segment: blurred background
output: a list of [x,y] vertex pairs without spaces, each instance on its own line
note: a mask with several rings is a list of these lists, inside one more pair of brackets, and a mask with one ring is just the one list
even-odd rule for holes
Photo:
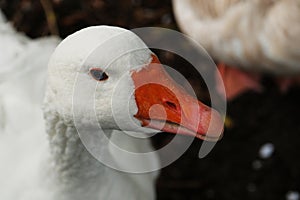
[[[203,159],[198,159],[198,151],[203,141],[195,140],[187,152],[178,160],[171,165],[163,169],[157,183],[157,191],[158,199],[188,200],[197,199],[220,199],[224,200],[241,199],[267,199],[274,200],[279,199],[296,200],[300,199],[299,195],[300,189],[300,105],[300,89],[296,85],[283,93],[278,88],[274,80],[266,75],[263,79],[264,90],[259,93],[249,91],[244,93],[228,103],[228,115],[226,119],[226,125],[224,136],[209,155]],[[104,24],[118,26],[129,29],[148,26],[162,27],[179,30],[174,17],[171,0],[46,0],[0,0],[0,8],[18,31],[23,32],[31,38],[36,38],[49,35],[58,35],[63,38],[77,30],[88,26]],[[161,62],[173,67],[181,72],[191,83],[200,99],[209,101],[204,84],[194,74],[183,60],[178,57],[167,52],[157,52]],[[160,134],[153,138],[154,145],[158,147],[172,139],[172,135]]]

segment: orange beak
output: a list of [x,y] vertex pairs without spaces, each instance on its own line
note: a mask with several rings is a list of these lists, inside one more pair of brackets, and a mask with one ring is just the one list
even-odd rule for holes
[[157,57],[153,55],[152,58],[152,62],[147,66],[138,71],[133,71],[132,76],[131,74],[135,87],[135,97],[138,109],[138,112],[133,116],[140,121],[142,125],[149,128],[158,129],[162,131],[178,134],[190,135],[204,140],[215,141],[220,140],[223,130],[223,120],[218,112],[205,105],[190,95],[173,80],[164,70]]

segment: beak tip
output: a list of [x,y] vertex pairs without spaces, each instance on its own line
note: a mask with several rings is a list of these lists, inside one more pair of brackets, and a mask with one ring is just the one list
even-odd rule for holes
[[205,126],[201,127],[203,128],[203,133],[200,138],[204,140],[218,141],[219,140],[222,138],[224,127],[224,121],[220,114],[216,111],[217,110],[212,109],[211,110],[203,114],[202,118],[201,119],[201,123]]
[[222,138],[224,127],[224,120],[221,116],[216,110],[212,109],[210,113],[210,118],[207,129],[206,133],[206,137],[207,136],[211,138],[218,138],[218,140]]

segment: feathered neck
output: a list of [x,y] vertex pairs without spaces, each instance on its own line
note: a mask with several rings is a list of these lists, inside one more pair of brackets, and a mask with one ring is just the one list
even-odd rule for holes
[[[103,199],[155,199],[154,184],[158,173],[156,172],[141,174],[133,174],[121,172],[112,169],[106,166],[94,158],[85,147],[79,135],[75,126],[74,119],[70,119],[73,116],[61,115],[60,105],[54,100],[51,88],[48,88],[46,94],[43,108],[46,125],[46,130],[49,140],[49,144],[50,160],[46,163],[50,180],[50,187],[54,194],[52,199],[62,200]],[[101,134],[98,129],[92,130],[93,124],[87,125],[85,119],[80,124],[84,127],[83,131],[87,131],[89,136],[93,135],[98,138],[93,141],[97,147],[97,154],[103,154],[107,155],[121,167],[128,164],[134,165],[147,166],[155,169],[159,169],[159,163],[157,155],[149,156],[137,163],[129,163],[116,152],[112,152],[110,143],[106,142],[108,137],[113,144],[116,143],[122,147],[134,152],[153,152],[150,140],[135,140],[125,134],[121,131],[104,130]],[[123,163],[119,161],[123,159]]]
[[64,121],[56,112],[45,109],[46,131],[49,139],[50,157],[50,162],[51,164],[49,169],[51,174],[54,174],[53,180],[58,186],[54,192],[58,199],[82,199],[86,198],[91,199],[96,199],[97,194],[102,181],[105,182],[105,166],[93,157],[87,150],[82,143],[74,125],[71,123]]
[[[105,166],[97,160],[87,151],[82,142],[73,123],[64,121],[56,112],[51,109],[44,108],[44,114],[46,122],[46,129],[49,138],[50,158],[49,175],[52,177],[45,177],[50,180],[50,186],[49,190],[52,190],[53,195],[53,199],[61,200],[104,199],[130,199],[134,200],[141,199],[155,199],[154,185],[158,172],[142,174],[130,174],[117,171]],[[141,148],[150,151],[151,149],[150,141],[139,142],[137,143],[125,138],[118,138],[123,135],[118,132],[112,135],[115,140],[121,140],[122,143],[128,144],[130,148]],[[135,163],[138,164],[158,165],[158,158],[156,156],[146,159],[143,163]],[[108,148],[108,145],[102,148]],[[117,160],[117,155],[115,155]]]

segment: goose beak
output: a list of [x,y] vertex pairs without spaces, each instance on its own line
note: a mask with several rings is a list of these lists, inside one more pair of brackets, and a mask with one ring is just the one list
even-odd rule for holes
[[157,57],[153,55],[151,63],[138,71],[133,71],[131,75],[135,86],[135,97],[138,109],[138,112],[133,116],[140,121],[142,126],[176,134],[190,135],[204,140],[215,141],[220,140],[223,130],[223,120],[219,113],[211,108],[205,105],[190,95],[171,78],[162,67]]

